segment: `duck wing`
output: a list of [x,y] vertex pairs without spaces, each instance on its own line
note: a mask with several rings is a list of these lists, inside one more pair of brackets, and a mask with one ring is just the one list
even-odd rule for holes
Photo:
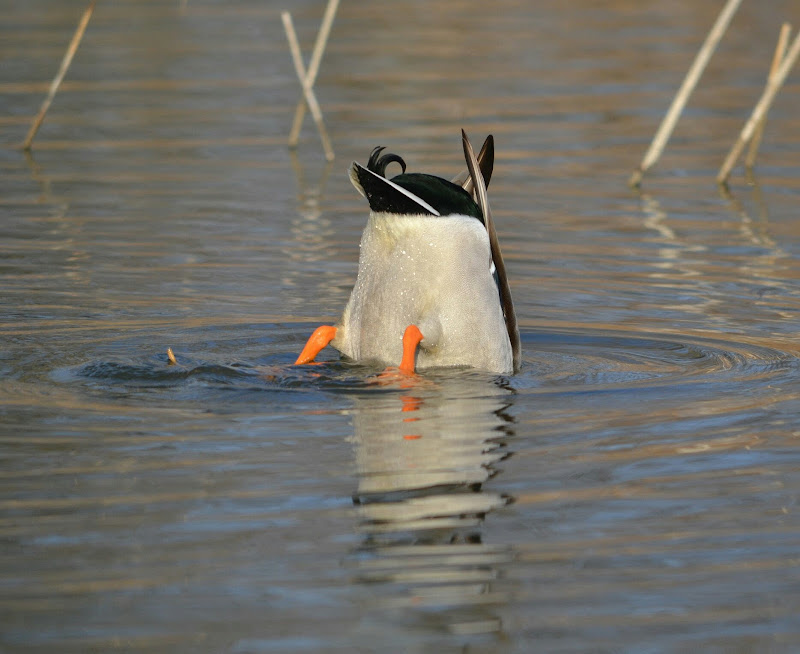
[[[496,271],[499,295],[512,350],[514,372],[519,369],[521,356],[520,337],[515,313],[503,259],[490,211],[486,186],[482,172],[469,139],[462,128],[462,143],[474,194],[478,197],[476,201],[482,211],[485,225],[489,238],[492,258]],[[493,138],[489,147],[493,162]],[[492,136],[490,135],[484,144],[485,149]]]
[[[477,161],[486,186],[488,188],[493,173],[494,157],[494,140],[491,134],[485,140],[477,157]],[[474,189],[474,185],[468,168],[451,180],[455,184],[459,185],[470,194],[477,203],[478,199]]]

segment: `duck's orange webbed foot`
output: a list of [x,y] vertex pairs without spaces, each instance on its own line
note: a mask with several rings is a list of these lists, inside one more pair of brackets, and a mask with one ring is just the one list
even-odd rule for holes
[[399,366],[399,370],[407,374],[413,374],[415,371],[415,361],[417,349],[424,336],[417,326],[412,324],[407,327],[404,333],[402,341],[403,343],[403,354],[401,362]]
[[309,338],[304,348],[298,357],[294,365],[300,365],[312,362],[319,352],[331,342],[335,337],[337,332],[337,328],[329,325],[324,325],[317,328]]

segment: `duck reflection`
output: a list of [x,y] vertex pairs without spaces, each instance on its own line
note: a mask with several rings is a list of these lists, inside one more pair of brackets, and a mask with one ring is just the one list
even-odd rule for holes
[[359,581],[379,584],[376,605],[404,613],[404,618],[435,625],[450,632],[484,633],[501,631],[501,621],[491,610],[506,598],[495,586],[502,569],[511,559],[510,546],[484,544],[485,516],[491,511],[508,503],[511,499],[483,486],[497,471],[496,464],[509,455],[507,441],[513,434],[513,420],[508,411],[513,393],[501,383],[460,378],[421,382],[415,377],[397,392],[377,393],[357,399],[354,418],[356,459],[360,481],[354,499],[360,514],[359,528],[364,537],[354,556]]

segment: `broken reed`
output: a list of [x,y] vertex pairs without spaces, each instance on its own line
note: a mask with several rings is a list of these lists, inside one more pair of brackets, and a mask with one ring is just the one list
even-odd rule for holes
[[[763,93],[736,141],[727,156],[715,180],[720,184],[725,184],[743,149],[752,138],[759,124],[763,123],[771,106],[790,71],[800,55],[800,33],[799,31],[794,40],[783,58],[774,75],[770,75]],[[780,34],[784,33],[783,27]],[[780,38],[778,46],[780,47]]]
[[82,15],[72,39],[63,58],[58,72],[51,83],[48,93],[37,115],[34,120],[22,145],[23,149],[27,151],[31,149],[32,143],[61,84],[79,46],[96,4],[96,0],[91,0],[88,6]]

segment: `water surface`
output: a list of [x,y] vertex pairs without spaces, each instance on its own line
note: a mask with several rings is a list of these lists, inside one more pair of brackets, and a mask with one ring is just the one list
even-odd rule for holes
[[[662,160],[637,194],[625,186],[715,14],[715,3],[672,2],[425,3],[341,5],[316,87],[338,158],[327,166],[309,120],[295,157],[284,147],[298,93],[275,2],[101,2],[29,158],[18,151],[83,7],[51,0],[6,1],[3,14],[0,131],[0,647],[3,651],[282,652],[410,651],[529,652],[796,651],[800,644],[798,497],[800,255],[797,75],[792,75],[771,114],[754,180],[737,170],[727,195],[714,186],[715,173],[760,92],[781,19],[800,24],[797,6],[785,0],[764,9],[744,2]],[[464,370],[431,371],[411,380],[388,379],[376,368],[344,362],[327,349],[316,366],[290,366],[314,326],[337,319],[353,283],[366,207],[347,180],[346,166],[380,144],[403,155],[411,168],[451,177],[462,169],[460,127],[477,142],[494,133],[498,158],[490,194],[521,326],[524,368],[514,377]],[[291,4],[305,52],[309,53],[324,7],[305,1]],[[174,349],[179,364],[167,365],[166,347]]]

